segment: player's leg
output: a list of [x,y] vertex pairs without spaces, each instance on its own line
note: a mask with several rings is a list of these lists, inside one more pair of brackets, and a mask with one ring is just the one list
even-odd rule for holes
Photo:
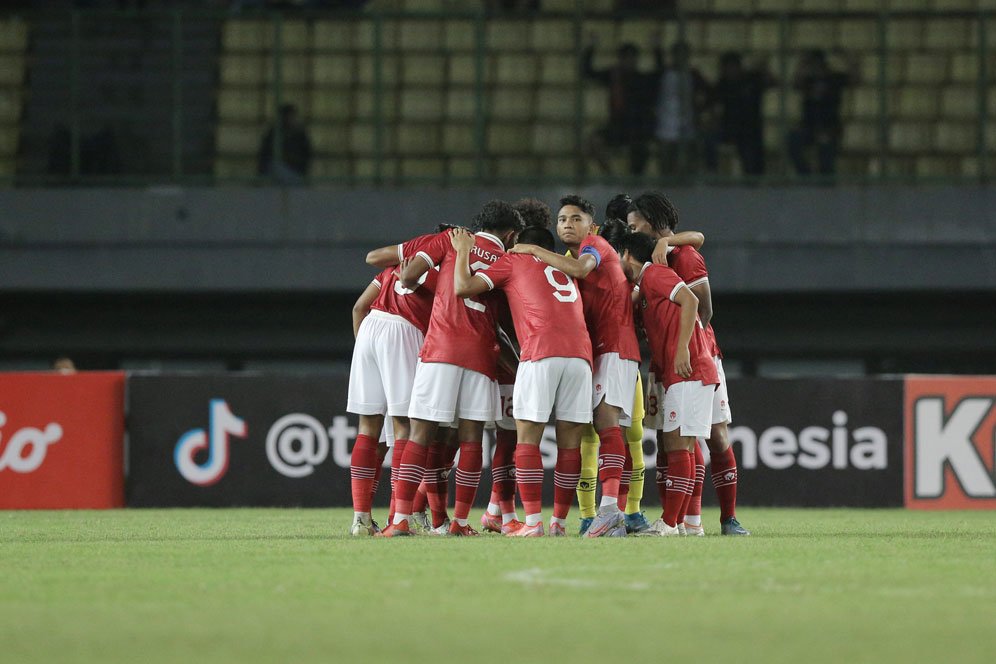
[[540,536],[544,534],[542,516],[543,463],[539,448],[546,424],[549,420],[556,398],[556,382],[559,378],[549,360],[557,358],[547,358],[542,360],[521,362],[518,367],[514,389],[513,406],[518,438],[515,454],[515,478],[525,515],[525,525],[509,535],[516,537]]
[[515,422],[512,412],[514,392],[514,385],[498,385],[501,403],[501,418],[495,422],[495,448],[492,460],[492,491],[487,510],[482,516],[481,523],[484,530],[499,533],[516,529],[520,524],[515,509],[514,455],[517,436]]
[[621,429],[618,424],[621,409],[606,402],[603,398],[594,411],[594,425],[598,433],[600,442],[598,459],[600,484],[602,489],[602,495],[597,514],[585,534],[586,537],[601,537],[617,529],[624,521],[623,512],[619,508],[619,490],[625,459],[625,446]]
[[650,526],[640,509],[644,490],[645,468],[644,452],[643,448],[645,411],[642,379],[638,371],[634,397],[632,422],[624,431],[628,453],[632,460],[632,468],[629,479],[629,491],[625,506],[620,503],[626,514],[627,529],[633,532],[640,532]]
[[580,521],[579,533],[584,535],[597,513],[596,500],[596,492],[598,481],[598,453],[600,442],[593,425],[587,425],[582,428],[580,445],[581,467],[579,482],[577,488],[577,498],[580,510]]
[[[668,390],[669,394],[665,396],[665,410],[670,418],[671,413],[677,413],[678,430],[681,438],[690,440],[689,449],[692,460],[692,482],[690,486],[685,486],[686,495],[678,515],[678,526],[682,534],[687,534],[688,530],[684,523],[687,514],[692,513],[698,515],[701,524],[701,481],[698,487],[699,505],[695,507],[696,477],[700,475],[698,469],[704,475],[704,460],[696,439],[709,436],[711,424],[712,402],[715,385],[704,385],[699,381],[685,381],[674,385]],[[668,523],[666,514],[664,522]]]
[[[624,463],[622,475],[620,481],[619,493],[617,502],[619,509],[624,511],[628,501],[628,497],[633,464],[633,460],[629,450],[628,445],[624,445]],[[625,441],[627,428],[623,428],[623,436]]]
[[373,534],[372,512],[372,498],[379,467],[378,454],[378,441],[384,420],[384,415],[360,415],[357,435],[350,462],[351,488],[354,516],[350,531],[353,536]]
[[721,359],[716,356],[715,361],[720,382],[713,396],[712,425],[707,443],[709,447],[711,459],[711,476],[720,506],[721,533],[732,535],[750,535],[748,531],[741,526],[736,517],[736,508],[738,481],[737,462],[729,440],[729,425],[732,421],[732,416],[725,374]]
[[705,467],[704,456],[701,447],[701,439],[697,439],[693,447],[694,471],[694,478],[693,491],[684,514],[680,518],[687,535],[704,536],[704,530],[701,524],[701,504]]
[[559,420],[556,424],[556,435],[558,451],[554,475],[554,508],[550,523],[549,532],[550,536],[566,536],[566,520],[575,495],[576,489],[581,472],[581,452],[580,448],[584,424]]
[[469,513],[475,499],[483,466],[483,433],[485,423],[499,418],[501,409],[499,389],[496,381],[480,373],[464,368],[461,372],[458,390],[457,413],[459,418],[458,435],[460,450],[455,475],[455,496],[454,517],[449,530],[450,535],[478,535],[477,531],[468,525]]
[[[580,358],[547,358],[557,379],[554,403],[554,416],[556,420],[558,454],[555,470],[554,512],[550,527],[550,535],[566,535],[566,521],[581,471],[581,437],[584,426],[591,420],[592,374],[589,364]],[[588,533],[599,524],[596,516]]]

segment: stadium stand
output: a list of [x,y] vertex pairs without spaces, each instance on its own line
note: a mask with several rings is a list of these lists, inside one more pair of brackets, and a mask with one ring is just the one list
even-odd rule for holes
[[26,54],[28,43],[28,30],[26,22],[15,19],[0,19],[0,178],[12,176],[15,172],[20,140],[20,121],[24,104],[24,84],[26,72]]

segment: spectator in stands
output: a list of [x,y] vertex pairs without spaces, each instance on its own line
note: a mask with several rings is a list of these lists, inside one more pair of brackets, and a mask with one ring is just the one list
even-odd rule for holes
[[312,153],[310,138],[299,118],[296,107],[291,104],[285,104],[280,108],[281,158],[277,163],[274,153],[276,127],[271,127],[263,137],[259,154],[259,175],[270,176],[282,184],[303,184],[309,170]]
[[67,356],[60,356],[53,361],[52,366],[52,370],[65,375],[71,374],[75,374],[77,371],[76,367],[72,359]]
[[659,88],[655,134],[660,146],[661,174],[680,175],[696,171],[700,146],[700,116],[711,104],[711,87],[701,73],[690,64],[688,43],[678,42],[672,46],[670,62],[659,77],[658,84]]
[[737,149],[742,173],[749,175],[762,175],[765,169],[762,106],[763,96],[766,90],[776,83],[763,61],[752,68],[745,68],[740,53],[726,52],[720,56],[720,76],[714,87],[714,97],[719,113],[718,125],[706,135],[705,147],[706,167],[711,172],[716,172],[718,167],[718,149],[720,144],[733,144]]
[[829,68],[825,51],[815,50],[805,55],[795,74],[794,86],[802,95],[802,117],[800,126],[790,132],[787,138],[789,154],[797,173],[808,176],[813,170],[806,153],[807,149],[815,146],[818,172],[822,175],[832,175],[834,171],[842,127],[840,109],[843,92],[846,87],[857,83],[858,73],[856,61],[849,62],[850,72],[835,71]]
[[629,174],[642,175],[645,171],[654,130],[654,108],[659,80],[663,69],[663,55],[660,45],[660,34],[655,34],[651,41],[657,65],[652,73],[643,73],[638,70],[639,48],[630,42],[619,47],[617,63],[608,69],[596,70],[593,65],[594,53],[598,43],[597,35],[592,34],[582,56],[584,76],[609,88],[609,123],[591,136],[587,147],[589,156],[595,159],[605,173],[610,173],[609,148],[624,147],[629,151]]

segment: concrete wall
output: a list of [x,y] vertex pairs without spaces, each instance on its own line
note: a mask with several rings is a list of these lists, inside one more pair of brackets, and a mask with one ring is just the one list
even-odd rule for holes
[[[353,292],[362,289],[373,272],[361,263],[366,250],[428,231],[440,222],[467,223],[483,201],[534,195],[555,206],[558,196],[570,190],[476,189],[370,189],[188,188],[162,187],[142,189],[49,189],[0,191],[0,289],[10,292],[50,291],[115,292],[127,291],[236,292],[308,291]],[[996,291],[996,189],[980,187],[889,187],[761,188],[688,188],[669,191],[681,211],[682,227],[702,230],[707,236],[706,254],[715,289],[730,293],[817,292],[902,292],[930,290]],[[602,187],[581,190],[601,207],[616,190]]]

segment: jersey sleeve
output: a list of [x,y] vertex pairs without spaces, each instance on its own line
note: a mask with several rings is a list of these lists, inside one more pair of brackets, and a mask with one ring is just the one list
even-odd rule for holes
[[438,266],[452,246],[447,232],[420,236],[400,245],[399,246],[399,258],[403,260],[417,256],[424,258],[431,268]]
[[672,268],[659,265],[658,269],[648,270],[641,283],[641,291],[645,297],[664,297],[672,301],[681,288],[687,285]]
[[397,268],[393,267],[389,267],[384,270],[380,273],[372,280],[372,284],[380,288],[384,285],[383,284],[389,280],[391,272]]
[[693,248],[689,247],[685,247],[678,253],[673,269],[684,277],[686,285],[691,288],[708,281],[708,273],[704,259],[700,253]]
[[602,261],[604,248],[597,242],[598,236],[592,235],[588,235],[582,242],[580,246],[579,257],[585,255],[590,255],[594,257],[596,261],[596,269],[601,265]]
[[511,255],[506,254],[493,264],[474,273],[488,284],[490,291],[500,287],[507,283],[512,272]]

